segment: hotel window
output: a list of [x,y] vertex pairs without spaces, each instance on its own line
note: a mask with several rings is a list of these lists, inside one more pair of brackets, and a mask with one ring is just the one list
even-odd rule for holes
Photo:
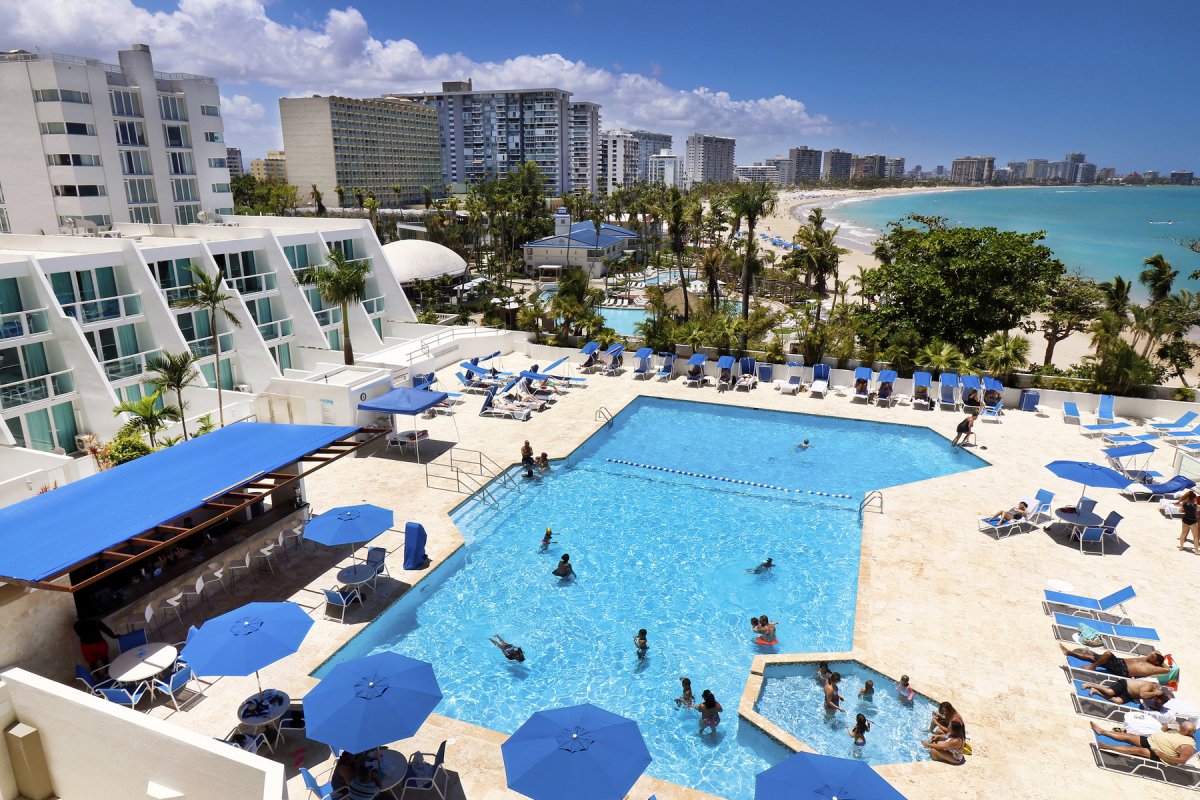
[[48,166],[101,166],[100,156],[93,154],[48,154],[46,158]]
[[177,178],[171,180],[172,192],[174,202],[195,202],[199,200],[197,183],[195,179]]
[[115,90],[110,90],[110,103],[114,116],[141,117],[142,113],[139,94],[133,91]]
[[147,146],[143,122],[133,121],[116,121],[114,124],[117,141],[119,145],[132,146]]
[[128,204],[144,204],[157,202],[156,194],[153,180],[149,179],[128,179],[124,181],[127,200]]
[[152,170],[150,157],[148,151],[132,150],[120,150],[119,155],[123,174],[128,175],[148,175],[152,174]]
[[206,105],[201,105],[200,107],[202,116],[220,117],[220,111],[218,106]]
[[42,134],[62,134],[94,136],[95,132],[94,125],[75,122],[44,122],[40,124],[40,129]]
[[188,152],[173,152],[167,154],[169,162],[169,170],[171,175],[195,175],[195,165],[193,155]]
[[71,220],[82,220],[89,221],[100,227],[106,227],[111,225],[112,221],[110,216],[106,214],[101,214],[97,215],[59,215],[59,226],[67,226]]
[[46,89],[44,90],[34,90],[34,96],[35,102],[60,102],[90,104],[90,96],[87,92],[74,90]]
[[161,117],[165,120],[187,121],[186,105],[184,99],[180,97],[169,95],[159,95],[159,104]]
[[106,195],[106,188],[102,185],[54,185],[53,190],[54,196],[59,197],[93,197]]
[[223,135],[221,132],[213,132],[209,131],[204,133],[204,140],[207,142],[224,142]]
[[228,162],[226,158],[208,158],[208,166],[211,168],[227,168]]
[[231,185],[228,183],[217,183],[212,185],[212,191],[215,193],[231,193]]
[[130,222],[134,223],[149,224],[159,224],[158,207],[152,206],[136,206],[129,209]]
[[179,205],[175,207],[176,224],[191,224],[197,222],[197,216],[200,211],[200,205]]
[[188,126],[184,125],[165,124],[162,126],[166,147],[191,147],[190,135],[188,130]]
[[10,233],[11,230],[6,209],[0,208],[0,233]]

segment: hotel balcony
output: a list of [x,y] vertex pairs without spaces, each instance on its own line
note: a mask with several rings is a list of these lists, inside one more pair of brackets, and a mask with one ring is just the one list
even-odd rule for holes
[[286,318],[258,325],[258,329],[263,339],[268,342],[293,336],[292,318]]
[[340,323],[342,318],[340,308],[335,307],[320,310],[314,312],[319,325],[324,328]]
[[369,316],[383,313],[385,309],[385,296],[379,296],[377,297],[369,298],[362,301],[362,305]]
[[[215,349],[211,336],[207,336],[201,339],[188,342],[192,354],[199,359],[209,357],[214,355]],[[233,333],[227,332],[218,335],[219,343],[222,354],[230,353],[234,348]]]
[[248,297],[277,289],[277,279],[275,273],[263,273],[227,279],[243,297]]
[[62,304],[64,313],[76,319],[84,326],[103,323],[114,320],[135,318],[142,316],[142,307],[139,293]]
[[21,381],[0,385],[0,409],[9,410],[25,405],[58,398],[76,392],[72,369],[69,369]]
[[115,382],[141,376],[146,370],[146,359],[161,355],[162,350],[156,349],[102,362],[101,366],[110,381]]
[[32,337],[41,334],[50,334],[47,309],[43,308],[16,312],[0,315],[0,340],[15,338]]

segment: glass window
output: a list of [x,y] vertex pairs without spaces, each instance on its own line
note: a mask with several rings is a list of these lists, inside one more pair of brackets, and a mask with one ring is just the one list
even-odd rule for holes
[[194,179],[182,178],[175,178],[171,180],[173,199],[176,202],[192,202],[199,201],[197,181]]
[[220,111],[218,106],[206,105],[201,105],[200,107],[202,115],[207,116],[220,117]]
[[170,174],[175,175],[191,175],[195,174],[195,165],[192,153],[188,152],[172,152],[167,154],[170,167]]
[[139,95],[136,91],[110,90],[110,102],[114,116],[131,116],[140,117],[142,114]]
[[223,133],[219,132],[205,132],[204,137],[205,142],[224,142]]
[[217,183],[212,185],[212,192],[217,193],[231,193],[231,185],[228,183]]
[[190,133],[187,125],[165,124],[163,126],[164,139],[167,147],[174,147],[178,148],[191,147]]
[[135,150],[121,150],[119,153],[123,174],[128,175],[148,175],[152,174],[152,167],[149,153],[147,151]]
[[159,95],[159,102],[161,117],[166,120],[172,120],[183,121],[187,120],[186,106],[184,98],[172,95]]
[[293,270],[306,269],[309,265],[308,250],[307,245],[302,244],[298,245],[289,245],[284,247],[285,255],[289,263]]
[[6,209],[0,208],[0,233],[10,233],[11,231],[9,220]]
[[58,102],[81,103],[90,103],[90,96],[87,92],[75,90],[44,89],[46,90],[34,90],[34,98],[36,102]]
[[159,224],[158,207],[151,205],[147,206],[137,206],[130,208],[130,222],[145,224]]
[[95,154],[48,154],[46,158],[48,166],[101,166],[100,156]]
[[175,207],[176,224],[191,224],[197,222],[197,216],[200,210],[200,205],[179,205]]
[[227,168],[227,158],[208,158],[208,166],[211,168]]
[[53,188],[54,196],[59,197],[85,197],[106,196],[106,187],[102,185],[55,185]]
[[292,369],[290,344],[282,344],[272,349],[280,370]]
[[153,203],[157,202],[156,194],[153,180],[149,179],[128,179],[124,181],[127,200],[128,204],[140,204]]
[[117,121],[114,123],[118,145],[122,145],[143,146],[147,145],[143,123],[139,121]]
[[40,124],[40,130],[42,134],[65,134],[95,136],[95,131],[94,126],[85,123],[71,122],[44,122]]

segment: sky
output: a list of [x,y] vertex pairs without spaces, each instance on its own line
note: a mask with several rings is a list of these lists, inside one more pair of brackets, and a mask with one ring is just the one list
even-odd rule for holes
[[995,155],[999,164],[1031,158],[1058,159],[1079,150],[1099,166],[1128,170],[1200,169],[1200,103],[1195,102],[1200,69],[1193,40],[1200,18],[1196,0],[1155,0],[1143,4],[1106,0],[915,0],[776,0],[659,0],[488,0],[341,0],[3,0],[0,4],[0,49],[41,49],[116,61],[116,51],[137,42],[150,44],[158,69],[212,75],[220,82],[228,144],[241,146],[246,160],[282,146],[277,99],[314,94],[358,96],[437,89],[442,81],[472,78],[477,89],[553,86],[573,91],[575,99],[602,103],[602,127],[635,127],[672,133],[679,153],[688,134],[698,131],[737,138],[737,164],[750,164],[799,145],[899,156],[928,169],[967,154]]

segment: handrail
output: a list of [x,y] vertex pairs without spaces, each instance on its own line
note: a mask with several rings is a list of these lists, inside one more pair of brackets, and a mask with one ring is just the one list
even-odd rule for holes
[[128,294],[60,304],[65,314],[74,318],[84,325],[131,316],[136,316],[142,313],[139,293]]
[[258,329],[263,339],[269,341],[290,336],[293,334],[292,318],[288,317],[258,325]]
[[[213,346],[211,336],[206,336],[200,339],[188,342],[189,347],[193,355],[201,359],[214,355],[215,349]],[[218,333],[218,338],[221,350],[223,355],[230,353],[234,349],[233,332]]]
[[0,314],[0,339],[14,338],[50,332],[46,307],[13,312],[6,314]]
[[335,307],[322,309],[314,312],[318,322],[321,327],[326,327],[341,323],[341,308]]
[[274,272],[266,272],[240,276],[236,278],[226,278],[242,296],[252,295],[277,289],[277,278]]
[[883,513],[884,496],[880,490],[873,490],[865,495],[859,506],[859,513],[862,514],[876,501],[878,506],[878,513]]
[[381,295],[376,297],[367,298],[362,301],[364,309],[368,315],[382,313],[386,310],[385,306],[386,297]]
[[162,354],[161,348],[111,359],[101,363],[109,380],[114,381],[134,377],[143,373],[146,368],[146,361],[148,357]]
[[606,406],[600,406],[597,410],[594,416],[594,421],[604,420],[606,426],[611,427],[613,424],[613,416]]
[[73,370],[67,369],[60,371],[0,385],[0,408],[9,409],[57,397],[74,392],[76,388],[73,378]]

